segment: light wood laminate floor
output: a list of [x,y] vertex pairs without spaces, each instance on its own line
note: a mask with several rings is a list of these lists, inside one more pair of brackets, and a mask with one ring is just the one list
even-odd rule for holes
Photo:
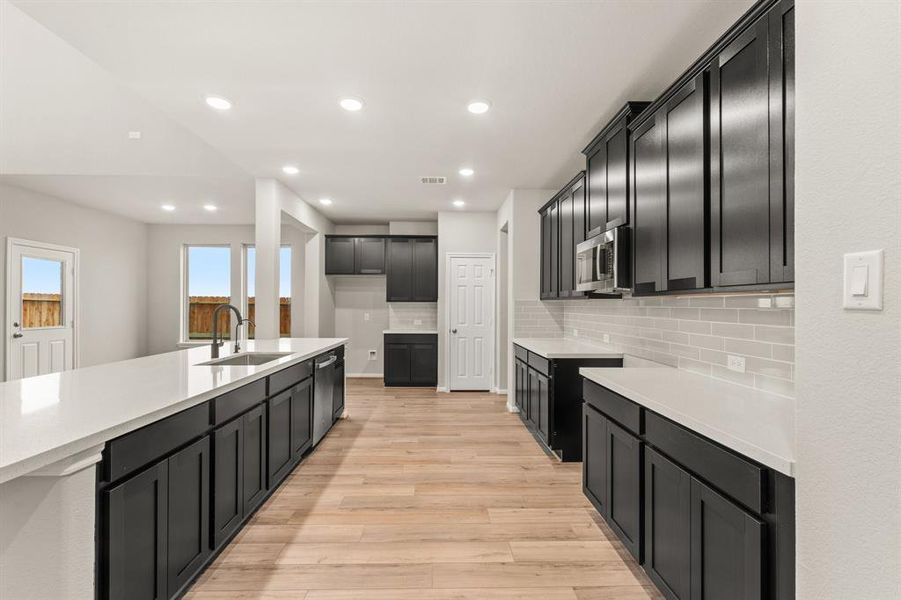
[[186,597],[195,600],[229,599],[372,600],[567,600],[660,598],[651,583],[581,493],[581,463],[563,464],[545,454],[515,415],[506,412],[505,397],[483,393],[437,393],[430,389],[384,388],[380,379],[347,380],[347,419],[338,422],[320,446],[302,462],[202,576]]

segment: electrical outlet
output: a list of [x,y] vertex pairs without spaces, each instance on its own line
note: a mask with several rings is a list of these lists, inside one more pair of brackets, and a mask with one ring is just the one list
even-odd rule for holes
[[422,320],[420,319],[414,319],[413,323],[415,324],[413,325],[422,325]]
[[610,342],[610,335],[605,333],[604,335],[603,333],[603,342],[609,344]]
[[365,314],[364,312],[364,321],[369,321],[370,319],[370,313],[366,312]]
[[574,337],[578,337],[579,334],[578,329],[573,329],[573,335]]
[[746,369],[745,364],[745,358],[740,356],[728,355],[727,358],[727,369],[734,371],[744,373]]
[[377,351],[375,350],[369,350],[369,360],[372,361],[376,360],[377,358]]

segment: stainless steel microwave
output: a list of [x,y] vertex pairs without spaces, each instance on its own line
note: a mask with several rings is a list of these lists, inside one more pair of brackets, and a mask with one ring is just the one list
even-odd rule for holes
[[576,290],[580,291],[604,293],[614,293],[629,290],[631,285],[629,253],[630,249],[630,232],[627,226],[619,226],[606,231],[576,246]]

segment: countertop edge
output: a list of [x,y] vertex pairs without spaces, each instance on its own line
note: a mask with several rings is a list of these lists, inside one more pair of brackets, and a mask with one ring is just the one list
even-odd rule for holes
[[155,411],[134,418],[117,425],[37,454],[0,467],[0,485],[33,472],[78,453],[145,426],[212,399],[218,396],[268,376],[275,372],[312,358],[320,354],[344,345],[348,342],[348,338],[330,338],[336,340],[313,351],[295,356],[242,378],[174,403]]
[[[796,461],[791,458],[787,458],[746,440],[724,431],[714,426],[657,401],[620,384],[604,379],[600,381],[590,374],[584,374],[584,368],[579,370],[581,376],[653,411],[675,422],[728,448],[733,451],[787,476],[794,478],[796,474]],[[716,380],[724,385],[735,385],[728,382]]]
[[[625,354],[624,352],[611,349],[607,349],[599,347],[595,350],[586,348],[586,346],[594,346],[592,344],[577,342],[563,338],[513,338],[512,343],[547,359],[584,359],[623,358]],[[549,352],[538,347],[543,342],[581,344],[580,350],[571,352],[565,352],[555,351]]]

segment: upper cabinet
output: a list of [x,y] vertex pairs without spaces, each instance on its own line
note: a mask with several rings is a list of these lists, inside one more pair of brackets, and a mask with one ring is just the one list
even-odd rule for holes
[[[733,289],[748,286],[779,288],[793,281],[794,213],[794,15],[793,0],[759,3],[651,106],[631,123],[630,161],[635,294],[708,289]],[[589,209],[592,171],[589,167]]]
[[387,302],[436,302],[438,297],[437,265],[438,257],[438,247],[437,238],[432,236],[422,237],[391,237],[387,239]]
[[586,238],[590,238],[613,227],[629,223],[629,202],[628,123],[650,103],[644,102],[628,102],[583,151],[586,157]]
[[385,274],[385,237],[377,237],[335,236],[327,236],[325,242],[326,246],[325,259],[325,275],[344,275]]
[[540,221],[540,299],[554,299],[558,297],[559,289],[559,194],[539,211]]
[[585,176],[584,172],[578,175],[563,188],[558,197],[559,225],[559,283],[558,296],[564,298],[582,297],[584,293],[576,291],[576,246],[585,240]]

